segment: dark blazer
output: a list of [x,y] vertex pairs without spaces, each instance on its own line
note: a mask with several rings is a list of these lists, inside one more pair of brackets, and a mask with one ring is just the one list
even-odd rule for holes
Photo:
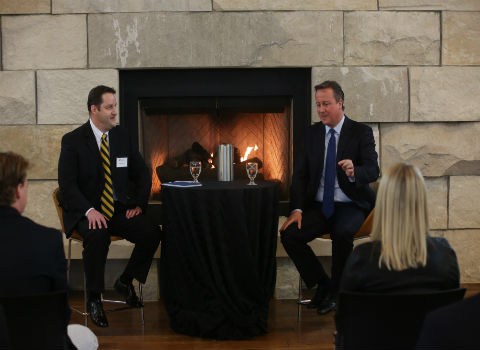
[[381,248],[379,242],[368,242],[355,247],[347,261],[344,270],[340,287],[342,290],[377,293],[414,293],[453,289],[459,287],[460,274],[456,255],[446,239],[438,237],[431,237],[427,236],[427,263],[425,267],[412,268],[401,271],[388,270],[384,265],[379,269],[378,264]]
[[417,349],[480,349],[480,324],[479,320],[480,310],[480,294],[476,295],[438,309],[433,311],[426,316],[417,344]]
[[[355,182],[350,182],[342,168],[337,165],[336,173],[339,185],[343,192],[361,208],[367,210],[373,208],[375,200],[375,194],[368,184],[375,181],[379,175],[379,170],[372,129],[365,124],[359,123],[346,117],[341,131],[336,154],[337,162],[344,159],[352,159],[354,166]],[[315,199],[319,187],[324,165],[325,143],[325,126],[321,123],[316,123],[307,129],[304,145],[304,149],[297,153],[295,158],[290,197],[291,210],[308,208]]]
[[[89,121],[66,135],[62,139],[61,150],[58,169],[58,178],[60,190],[62,197],[63,216],[66,233],[68,237],[88,209],[92,207],[100,211],[100,200],[105,181],[99,150],[94,134]],[[140,206],[145,213],[147,205],[151,186],[151,176],[138,150],[138,146],[131,141],[126,129],[117,126],[109,131],[109,140],[112,178],[115,194],[119,202],[131,207]],[[128,167],[117,167],[117,158],[124,158],[128,159]]]
[[1,278],[0,289],[0,296],[7,296],[35,295],[60,290],[67,290],[66,264],[62,238],[60,231],[42,226],[23,216],[14,208],[9,206],[0,206],[0,274]]

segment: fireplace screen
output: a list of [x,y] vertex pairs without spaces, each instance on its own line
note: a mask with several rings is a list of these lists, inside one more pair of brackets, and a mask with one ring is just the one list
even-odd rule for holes
[[259,174],[257,178],[279,182],[280,200],[287,200],[291,174],[291,97],[176,97],[168,98],[145,99],[140,101],[139,130],[141,150],[152,171],[152,199],[159,199],[162,182],[191,179],[187,165],[190,160],[202,160],[202,172],[198,180],[217,179],[217,153],[219,144],[232,144],[234,148],[234,179],[244,178],[248,182],[245,167],[245,161],[257,161],[259,165]]

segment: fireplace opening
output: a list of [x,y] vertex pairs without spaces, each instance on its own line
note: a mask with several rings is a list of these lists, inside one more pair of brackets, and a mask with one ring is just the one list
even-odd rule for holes
[[[151,171],[153,185],[147,214],[156,223],[161,216],[161,181],[166,173],[166,181],[190,179],[188,169],[185,165],[192,154],[200,153],[204,155],[204,166],[200,179],[217,178],[215,154],[220,143],[232,144],[236,149],[237,161],[250,146],[253,152],[247,157],[260,163],[259,177],[269,180],[278,181],[280,198],[279,215],[288,215],[290,182],[294,164],[294,155],[302,145],[306,128],[311,124],[311,68],[210,68],[205,69],[163,69],[119,70],[119,81],[120,124],[129,129],[133,142],[137,143]],[[241,160],[235,163],[234,179],[246,177],[245,167]]]
[[257,178],[278,182],[280,199],[287,200],[290,181],[291,158],[290,154],[291,106],[291,98],[279,96],[267,97],[249,96],[251,97],[189,97],[146,99],[140,101],[139,142],[146,161],[153,170],[151,199],[160,199],[161,183],[178,180],[188,180],[190,176],[188,166],[189,160],[202,160],[202,170],[200,179],[217,179],[217,152],[219,144],[232,144],[234,148],[234,179],[247,178],[245,162],[256,161],[259,165],[259,172]]

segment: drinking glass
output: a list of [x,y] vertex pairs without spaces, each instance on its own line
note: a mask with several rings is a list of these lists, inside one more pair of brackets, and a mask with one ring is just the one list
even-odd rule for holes
[[258,172],[258,163],[256,162],[247,162],[246,165],[247,176],[249,177],[250,181],[248,184],[249,185],[257,185],[254,181],[255,178]]
[[194,181],[192,182],[197,183],[198,183],[198,180],[197,180],[201,172],[201,161],[190,161],[189,166],[190,171],[192,178],[193,176]]

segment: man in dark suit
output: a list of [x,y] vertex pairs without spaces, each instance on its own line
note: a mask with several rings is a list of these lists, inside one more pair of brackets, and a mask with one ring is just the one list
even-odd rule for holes
[[[0,274],[1,278],[0,289],[0,296],[5,297],[39,295],[57,291],[64,291],[68,290],[66,271],[66,264],[61,233],[57,230],[40,225],[21,215],[26,207],[27,201],[28,181],[26,177],[28,162],[20,155],[9,152],[0,154]],[[70,315],[70,311],[66,298],[64,315],[58,315],[64,323],[66,332]],[[65,348],[70,342],[69,338],[65,336]]]
[[[126,130],[116,125],[117,107],[114,89],[100,85],[90,91],[87,104],[90,118],[84,125],[65,135],[62,140],[58,171],[59,186],[62,197],[63,217],[67,238],[75,229],[83,238],[83,258],[88,295],[87,300],[87,309],[94,324],[101,327],[107,327],[108,323],[101,301],[101,294],[104,290],[104,276],[106,259],[109,248],[111,235],[121,236],[136,244],[131,257],[122,275],[116,280],[114,288],[125,297],[128,304],[135,307],[142,307],[132,284],[134,278],[141,282],[145,283],[152,259],[160,241],[160,230],[149,222],[143,214],[147,206],[151,185],[151,177],[137,146],[131,140]],[[131,188],[134,192],[130,198]]]
[[[344,94],[339,84],[334,81],[326,81],[314,87],[317,110],[321,122],[308,127],[305,139],[304,149],[296,155],[290,195],[291,207],[291,214],[281,228],[281,239],[286,251],[295,264],[308,288],[317,287],[316,292],[308,307],[317,309],[319,314],[326,314],[336,307],[336,296],[345,262],[353,248],[353,237],[374,205],[375,195],[368,184],[375,181],[379,174],[375,144],[372,129],[365,125],[354,121],[346,117],[343,112]],[[327,275],[314,253],[307,243],[315,238],[330,232],[332,240],[332,263],[331,280]]]

